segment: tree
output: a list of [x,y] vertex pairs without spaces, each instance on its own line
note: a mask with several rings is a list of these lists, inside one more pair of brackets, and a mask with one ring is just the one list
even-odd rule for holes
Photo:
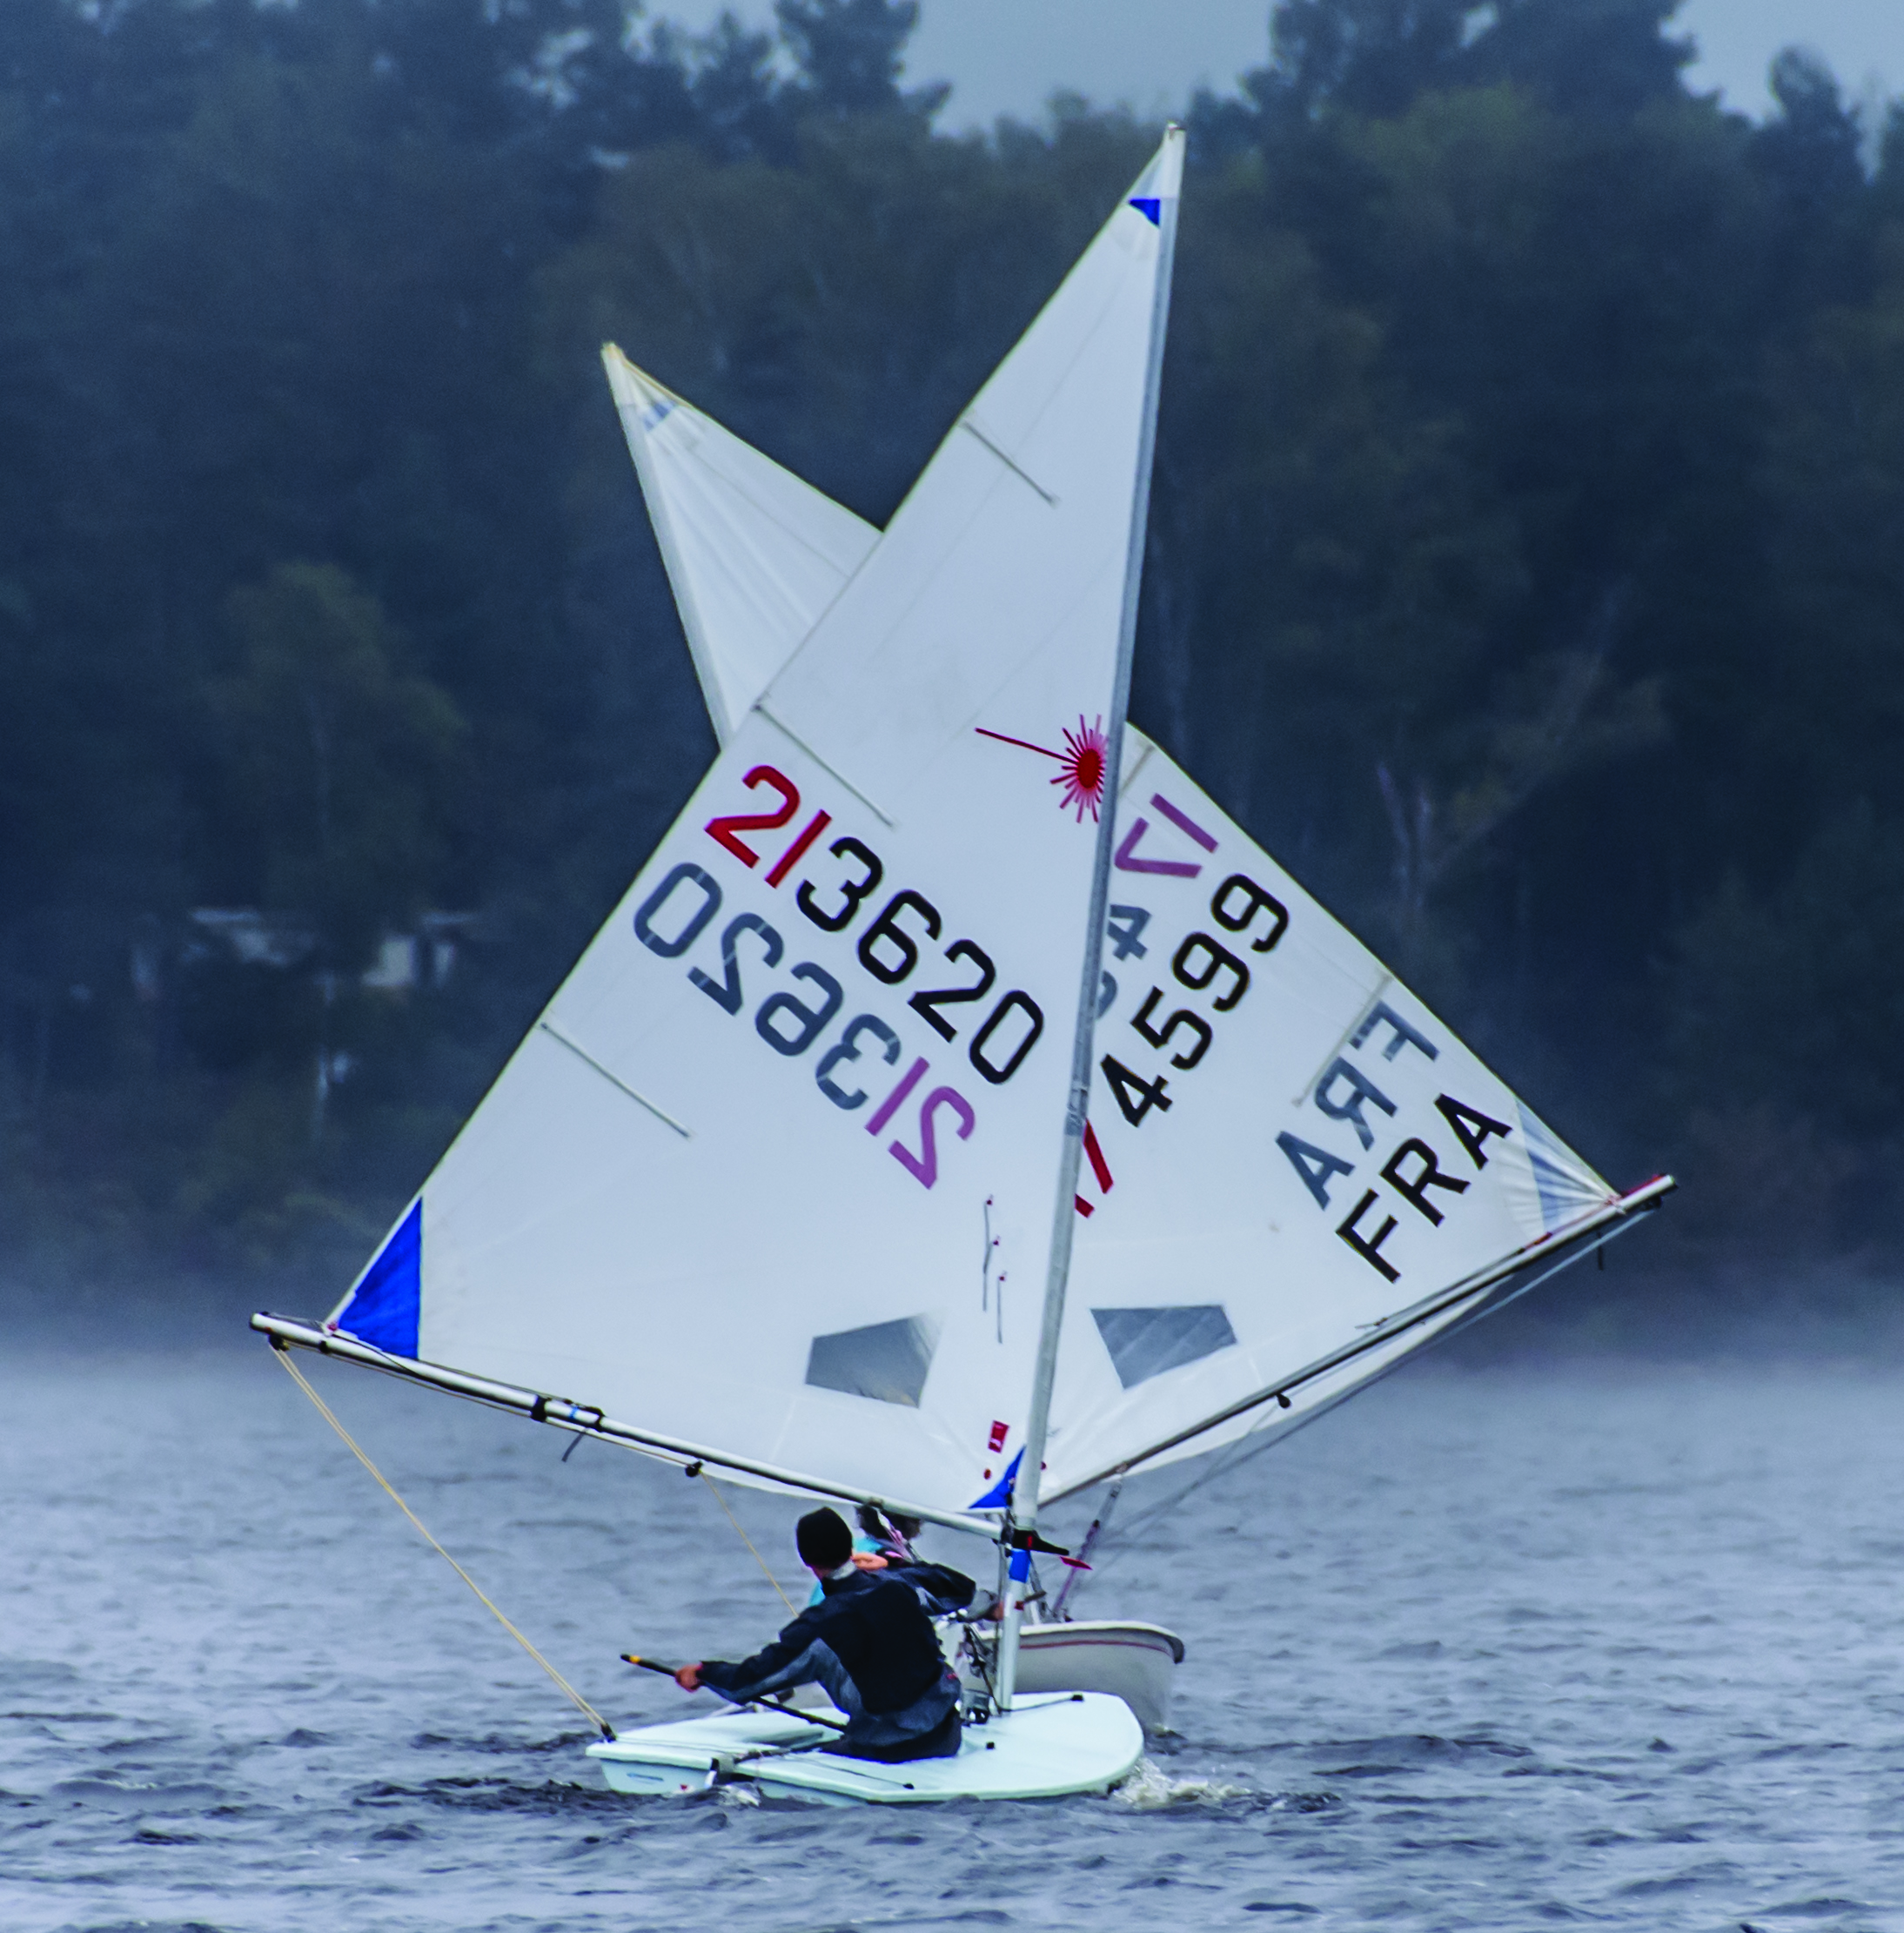
[[1268,68],[1247,77],[1250,90],[1267,113],[1281,117],[1311,117],[1324,108],[1375,117],[1399,113],[1425,91],[1456,81],[1470,17],[1477,11],[1464,0],[1279,0],[1271,15],[1271,60]]
[[814,109],[832,116],[886,113],[903,110],[929,117],[942,104],[949,90],[941,85],[906,93],[898,85],[906,43],[917,27],[919,0],[775,0],[775,16],[781,37],[800,69],[802,90]]
[[406,664],[407,648],[378,603],[335,567],[291,563],[232,593],[228,608],[239,644],[238,664],[210,694],[223,730],[226,778],[220,822],[246,829],[245,854],[257,903],[312,922],[323,968],[346,973],[367,964],[384,930],[410,923],[430,903],[444,867],[456,812],[468,728],[447,695]]
[[1904,1112],[1904,978],[1895,969],[1904,952],[1904,820],[1881,818],[1867,801],[1840,808],[1808,841],[1787,875],[1759,888],[1734,870],[1675,933],[1670,992],[1672,1071],[1680,1104],[1739,1111],[1767,1102],[1844,1138],[1894,1138]]

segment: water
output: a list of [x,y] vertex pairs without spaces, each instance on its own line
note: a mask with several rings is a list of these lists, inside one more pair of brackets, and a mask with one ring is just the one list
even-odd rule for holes
[[[1414,1369],[1203,1494],[1096,1580],[1080,1608],[1163,1620],[1186,1637],[1175,1723],[1118,1796],[901,1813],[610,1797],[581,1751],[585,1729],[364,1475],[260,1346],[251,1352],[106,1361],[26,1354],[0,1370],[6,1512],[0,1621],[0,1923],[11,1933],[69,1929],[482,1929],[1138,1927],[1793,1929],[1904,1928],[1904,1691],[1899,1681],[1904,1383],[1880,1371]],[[312,1373],[420,1514],[502,1605],[618,1721],[678,1715],[687,1700],[614,1661],[620,1649],[735,1654],[781,1621],[781,1606],[703,1485],[594,1444],[562,1466],[554,1433],[321,1364]],[[788,1501],[730,1492],[744,1523],[789,1584]]]

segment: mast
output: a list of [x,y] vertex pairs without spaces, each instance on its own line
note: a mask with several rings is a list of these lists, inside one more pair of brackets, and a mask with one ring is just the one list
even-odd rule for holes
[[1160,182],[1172,190],[1158,198],[1159,252],[1112,699],[1106,735],[1104,789],[1098,819],[1076,1021],[1038,1349],[1024,1442],[1008,1523],[1009,1540],[1003,1617],[998,1647],[995,1693],[1001,1711],[1011,1707],[1030,1560],[1029,1540],[1036,1527],[1043,1454],[1063,1324],[1089,1091],[1103,940],[1154,453],[1163,357],[1170,295],[1184,131],[1174,124],[1166,130]]

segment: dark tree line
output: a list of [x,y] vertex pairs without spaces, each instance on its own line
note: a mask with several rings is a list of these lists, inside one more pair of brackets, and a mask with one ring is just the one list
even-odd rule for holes
[[[0,1251],[344,1269],[431,1159],[704,768],[713,746],[594,356],[605,337],[858,512],[883,520],[968,393],[1023,326],[1154,141],[1155,130],[1061,97],[1043,126],[940,133],[943,91],[903,81],[915,6],[889,0],[779,0],[777,32],[687,35],[603,0],[15,0],[0,25]],[[1134,715],[1587,1150],[1623,1177],[1673,1164],[1693,1185],[1656,1253],[1887,1266],[1899,1253],[1904,1010],[1904,117],[1869,126],[1807,56],[1780,56],[1763,126],[1690,94],[1666,0],[1282,0],[1262,69],[1188,106],[1192,140]]]

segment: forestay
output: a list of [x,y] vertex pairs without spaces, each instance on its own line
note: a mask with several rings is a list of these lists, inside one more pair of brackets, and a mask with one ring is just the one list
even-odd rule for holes
[[[1051,1226],[1114,676],[1159,262],[1158,198],[1176,193],[1174,138],[947,438],[882,539],[743,714],[754,675],[738,661],[730,681],[736,727],[709,775],[332,1321],[385,1352],[566,1396],[726,1455],[955,1513],[991,1487],[1024,1420],[1038,1321],[1030,1290]],[[827,516],[781,518],[784,603],[851,555],[827,547]],[[681,548],[747,500],[710,471],[707,494],[677,519]],[[1023,1268],[1027,1293],[1000,1321],[992,1245]],[[696,624],[738,607],[705,591]],[[1023,744],[1060,748],[1054,767]]]
[[[1123,759],[1090,1143],[1047,1456],[1049,1496],[1129,1464],[1198,1454],[1246,1433],[1293,1428],[1539,1268],[1575,1233],[1611,1227],[1616,1193],[1162,752],[1132,728]],[[630,366],[612,346],[603,353],[685,621],[703,614],[696,653],[711,710],[753,700],[877,544],[878,533]],[[964,1293],[1003,1335],[1028,1330],[1040,1257],[998,1228],[975,1246]],[[1448,1293],[1476,1278],[1491,1278],[1470,1297]],[[799,544],[799,591],[788,554]]]

